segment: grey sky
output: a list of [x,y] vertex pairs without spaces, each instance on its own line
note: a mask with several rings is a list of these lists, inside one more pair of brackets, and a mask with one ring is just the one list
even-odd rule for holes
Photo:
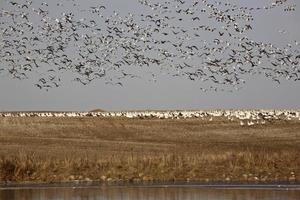
[[[0,75],[0,111],[17,110],[88,110],[99,108],[110,110],[155,109],[201,109],[234,108],[238,109],[243,108],[287,108],[300,109],[300,82],[284,81],[279,85],[269,80],[262,76],[256,76],[246,77],[247,81],[243,88],[234,92],[203,92],[199,89],[202,83],[199,80],[194,82],[179,78],[173,78],[163,75],[159,76],[156,82],[138,79],[124,81],[122,87],[107,85],[100,80],[92,82],[88,85],[84,86],[74,81],[70,81],[67,74],[66,79],[61,87],[52,89],[47,92],[38,88],[33,86],[34,80],[16,80]],[[289,4],[297,4],[296,11],[292,12],[275,11],[263,12],[255,16],[254,26],[254,31],[248,35],[256,40],[260,41],[271,42],[277,45],[284,45],[295,40],[300,41],[300,3],[291,0]],[[122,13],[133,12],[142,12],[137,5],[135,0],[127,0],[119,1],[113,0],[102,3]],[[272,1],[253,0],[249,1],[243,0],[238,2],[242,5],[255,6]],[[280,34],[277,30],[286,30],[287,34]]]

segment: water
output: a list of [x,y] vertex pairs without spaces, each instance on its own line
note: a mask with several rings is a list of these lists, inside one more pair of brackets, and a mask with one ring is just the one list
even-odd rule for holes
[[45,187],[11,188],[0,188],[0,200],[12,200],[16,199],[21,200],[61,200],[65,199],[72,200],[146,200],[156,200],[160,199],[169,200],[241,200],[239,199],[248,200],[296,200],[300,200],[300,187],[289,188],[269,186],[259,186],[241,187],[237,186],[233,187],[211,187],[192,185],[187,186],[183,185],[159,185],[157,186],[100,186],[78,187]]

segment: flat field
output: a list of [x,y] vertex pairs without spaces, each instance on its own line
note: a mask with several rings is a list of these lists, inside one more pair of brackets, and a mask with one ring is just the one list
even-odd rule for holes
[[218,116],[212,120],[206,119],[153,119],[101,118],[90,117],[74,118],[65,117],[59,118],[25,117],[21,118],[13,117],[0,117],[0,183],[43,183],[77,181],[129,182],[176,181],[216,182],[241,183],[275,183],[280,182],[299,183],[300,179],[300,120],[294,120],[287,121],[281,120],[268,122],[264,125],[240,126],[239,121],[232,121]]

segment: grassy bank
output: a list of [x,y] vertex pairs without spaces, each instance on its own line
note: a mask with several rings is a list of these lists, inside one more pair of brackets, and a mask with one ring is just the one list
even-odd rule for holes
[[149,181],[179,181],[260,183],[271,182],[299,182],[300,172],[300,121],[284,121],[270,122],[264,125],[257,125],[249,127],[241,127],[238,121],[230,121],[222,118],[208,119],[203,120],[199,119],[163,120],[156,119],[88,118],[0,118],[0,182],[29,183],[45,183],[65,181],[89,181],[98,180],[107,182],[120,181],[130,182]]

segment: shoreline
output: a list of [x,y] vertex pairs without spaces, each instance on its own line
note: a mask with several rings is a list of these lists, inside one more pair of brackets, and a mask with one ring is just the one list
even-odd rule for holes
[[280,190],[300,190],[300,182],[294,183],[281,182],[275,183],[260,183],[256,184],[252,183],[226,183],[222,182],[214,183],[190,182],[152,182],[130,183],[116,182],[112,183],[93,181],[88,182],[71,182],[49,183],[34,183],[14,184],[10,184],[6,185],[0,184],[0,190],[17,190],[40,189],[49,189],[72,188],[72,189],[79,188],[101,188],[105,187],[114,188],[174,188],[179,187],[183,188],[183,187],[203,189],[263,189],[268,190],[266,189],[275,190],[273,189]]

